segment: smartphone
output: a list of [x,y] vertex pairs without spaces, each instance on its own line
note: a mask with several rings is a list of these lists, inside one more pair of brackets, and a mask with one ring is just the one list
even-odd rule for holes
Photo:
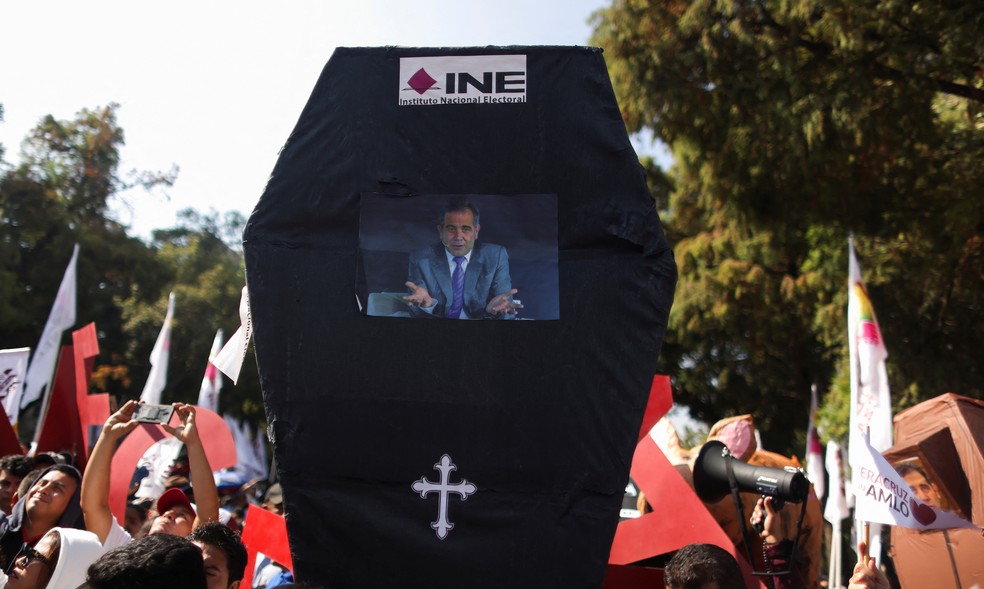
[[137,408],[133,416],[133,419],[140,422],[149,423],[167,424],[170,420],[174,410],[173,406],[169,405],[143,404],[142,402]]

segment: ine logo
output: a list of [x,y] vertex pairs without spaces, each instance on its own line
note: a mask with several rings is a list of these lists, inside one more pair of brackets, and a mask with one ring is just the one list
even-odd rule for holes
[[400,58],[400,89],[398,104],[404,106],[459,104],[502,104],[526,102],[527,76],[525,55],[484,55],[480,56],[455,56]]

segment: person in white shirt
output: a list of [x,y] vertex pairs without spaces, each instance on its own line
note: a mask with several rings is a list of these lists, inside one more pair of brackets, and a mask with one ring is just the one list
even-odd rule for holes
[[[163,533],[185,537],[202,523],[219,520],[219,500],[211,469],[195,424],[195,407],[181,403],[174,403],[174,409],[180,420],[179,426],[161,425],[168,432],[186,445],[196,502],[194,507],[181,489],[169,489],[158,500],[158,514],[148,534]],[[119,439],[134,430],[140,423],[132,418],[139,404],[131,399],[107,420],[89,458],[81,484],[81,503],[87,529],[96,534],[107,550],[127,543],[133,539],[120,525],[110,509],[109,501],[112,459]]]

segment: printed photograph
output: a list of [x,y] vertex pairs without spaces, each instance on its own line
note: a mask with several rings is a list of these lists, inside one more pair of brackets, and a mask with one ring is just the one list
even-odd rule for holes
[[424,195],[406,196],[366,193],[361,196],[357,298],[361,313],[372,316],[427,319],[534,320],[559,320],[559,293],[557,211],[557,195]]

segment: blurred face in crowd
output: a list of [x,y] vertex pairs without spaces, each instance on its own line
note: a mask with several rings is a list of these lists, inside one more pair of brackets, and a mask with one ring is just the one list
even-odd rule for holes
[[930,483],[920,472],[913,470],[904,475],[905,482],[909,485],[911,490],[920,501],[932,507],[938,508],[942,508],[939,492],[935,484]]
[[282,500],[278,502],[270,501],[266,501],[264,504],[265,509],[271,512],[275,513],[279,515],[283,515],[284,513]]
[[236,589],[240,586],[240,581],[235,581],[230,584],[229,579],[228,559],[226,554],[218,548],[212,545],[196,541],[193,543],[202,550],[202,552],[206,575],[207,589]]
[[53,572],[57,559],[52,557],[60,546],[60,536],[56,533],[49,533],[40,540],[34,548],[24,548],[14,562],[14,566],[8,574],[7,589],[33,589],[43,587],[47,584]]
[[123,527],[133,538],[137,538],[141,536],[142,529],[146,519],[145,513],[139,508],[132,505],[128,505],[125,514]]
[[191,533],[195,519],[195,514],[189,509],[182,505],[172,507],[156,518],[149,532],[151,534],[165,533],[181,537],[186,537]]
[[27,493],[26,510],[29,518],[33,521],[45,521],[56,522],[65,511],[78,485],[77,481],[69,475],[60,471],[54,470],[48,472],[35,483]]
[[8,515],[11,513],[11,501],[14,494],[17,490],[22,478],[14,475],[9,470],[0,470],[0,511]]

